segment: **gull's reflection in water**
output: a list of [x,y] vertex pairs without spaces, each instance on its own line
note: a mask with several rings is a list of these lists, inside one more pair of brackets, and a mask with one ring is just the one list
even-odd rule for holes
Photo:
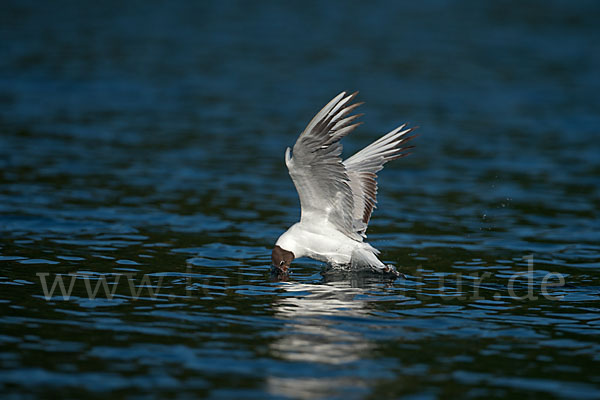
[[323,396],[342,395],[350,397],[366,390],[368,378],[375,374],[385,373],[383,366],[375,367],[376,371],[365,371],[365,363],[372,357],[371,353],[375,344],[361,333],[369,325],[367,320],[369,313],[366,300],[360,298],[368,291],[363,287],[355,287],[350,280],[309,284],[295,282],[285,282],[281,284],[287,295],[277,298],[274,308],[276,317],[286,322],[270,346],[273,355],[287,361],[293,362],[293,371],[287,371],[285,376],[272,376],[268,378],[269,391],[274,395],[287,396],[295,398],[313,398]]

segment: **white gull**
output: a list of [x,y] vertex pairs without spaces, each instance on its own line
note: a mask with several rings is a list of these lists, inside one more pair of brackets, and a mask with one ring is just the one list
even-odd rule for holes
[[363,114],[348,115],[362,103],[351,103],[358,92],[348,95],[343,91],[318,112],[298,138],[292,150],[288,147],[285,153],[285,163],[299,195],[301,207],[301,219],[279,237],[272,252],[272,265],[279,273],[287,273],[291,263],[295,258],[308,257],[327,263],[335,267],[345,267],[355,269],[370,269],[376,272],[398,274],[394,266],[385,264],[377,258],[379,251],[363,240],[366,236],[367,227],[376,202],[377,187],[376,176],[386,162],[408,155],[406,151],[415,146],[406,146],[406,142],[415,137],[408,135],[413,129],[403,124],[344,161],[340,157],[342,150],[340,140],[361,124],[353,121]]

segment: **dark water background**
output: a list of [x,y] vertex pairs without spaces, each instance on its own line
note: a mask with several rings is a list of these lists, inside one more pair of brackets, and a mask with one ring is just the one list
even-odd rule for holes
[[[600,398],[600,5],[597,1],[247,2],[7,1],[0,12],[0,382],[1,398],[385,398],[425,399],[446,398]],[[415,154],[388,165],[380,178],[380,205],[371,223],[369,241],[408,276],[391,284],[368,276],[334,274],[308,259],[297,261],[288,282],[273,281],[268,272],[271,246],[281,232],[298,218],[298,199],[283,162],[284,151],[320,107],[342,90],[361,90],[365,125],[346,139],[346,150],[355,150],[405,121],[421,126]],[[58,275],[72,293],[64,299],[58,286],[45,298]],[[94,300],[88,293],[102,283]]]

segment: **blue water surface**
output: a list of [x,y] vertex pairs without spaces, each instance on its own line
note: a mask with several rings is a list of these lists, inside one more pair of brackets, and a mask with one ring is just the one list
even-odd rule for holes
[[[0,18],[0,389],[3,398],[99,398],[130,399],[153,398],[374,398],[430,399],[485,398],[600,399],[600,5],[594,1],[514,1],[478,2],[428,0],[419,2],[314,2],[4,1]],[[297,260],[287,281],[269,274],[270,250],[278,236],[299,217],[299,203],[282,156],[315,113],[341,90],[360,90],[364,125],[344,140],[346,156],[402,123],[419,126],[413,155],[388,164],[379,179],[379,204],[368,231],[369,241],[407,276],[394,282],[367,274],[335,271],[311,260]]]

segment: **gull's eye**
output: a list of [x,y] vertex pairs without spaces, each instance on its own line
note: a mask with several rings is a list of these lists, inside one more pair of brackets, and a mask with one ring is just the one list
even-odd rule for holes
[[284,265],[284,260],[281,260],[279,265],[281,266]]

